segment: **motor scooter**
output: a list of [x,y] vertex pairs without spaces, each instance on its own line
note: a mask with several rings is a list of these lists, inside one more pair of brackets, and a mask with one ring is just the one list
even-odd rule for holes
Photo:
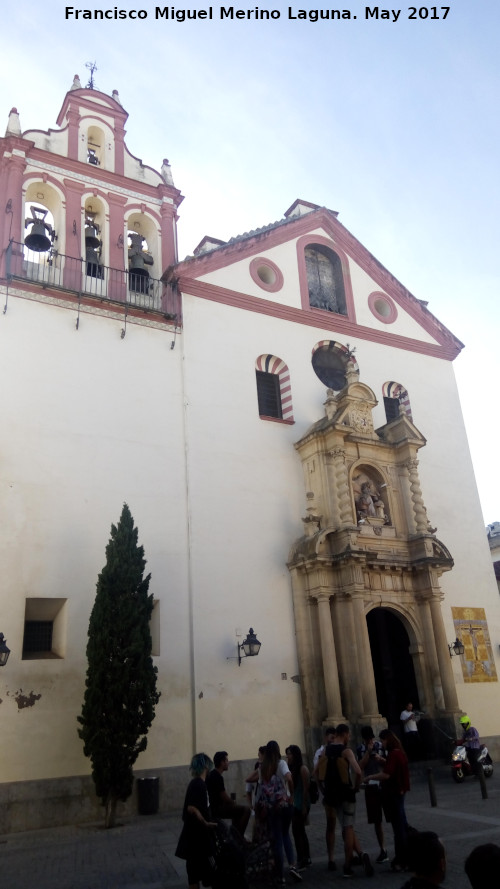
[[[475,775],[468,758],[466,747],[462,745],[457,745],[453,751],[451,759],[451,772],[453,780],[458,783],[463,783],[466,777]],[[478,765],[482,765],[485,778],[490,778],[493,773],[493,763],[486,746],[482,744],[477,761]]]

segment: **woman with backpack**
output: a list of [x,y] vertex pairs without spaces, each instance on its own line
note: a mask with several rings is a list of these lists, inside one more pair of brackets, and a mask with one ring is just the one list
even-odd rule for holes
[[278,743],[274,740],[268,742],[260,765],[257,771],[247,778],[248,783],[256,779],[258,783],[256,795],[256,817],[263,819],[267,822],[274,860],[277,885],[284,885],[286,881],[284,875],[284,855],[289,863],[289,875],[298,883],[303,879],[296,869],[292,843],[289,832],[292,816],[293,780],[288,764],[282,759]]
[[294,786],[292,820],[292,830],[297,856],[297,870],[303,870],[311,864],[309,843],[306,830],[306,826],[310,807],[310,797],[309,793],[310,779],[310,773],[308,769],[303,763],[302,753],[300,747],[296,745],[290,745],[286,750],[288,765],[290,769]]

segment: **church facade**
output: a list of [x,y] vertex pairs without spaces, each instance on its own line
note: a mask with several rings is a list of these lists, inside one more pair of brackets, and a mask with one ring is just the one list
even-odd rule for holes
[[[118,96],[82,88],[76,77],[52,129],[22,132],[18,112],[13,108],[1,146],[1,179],[0,358],[3,382],[0,448],[2,604],[2,631],[12,652],[2,672],[3,757],[0,765],[1,829],[11,830],[43,824],[95,817],[96,808],[76,721],[83,699],[88,621],[111,527],[127,501],[144,545],[154,602],[151,631],[161,699],[138,770],[161,776],[161,807],[179,805],[192,752],[224,749],[243,766],[270,737],[312,751],[327,722],[397,726],[399,713],[410,699],[421,713],[429,749],[438,748],[439,729],[450,734],[464,711],[493,746],[500,730],[496,708],[500,611],[453,371],[462,344],[344,228],[334,211],[297,199],[279,221],[225,242],[209,235],[181,262],[177,255],[176,228],[181,196],[166,160],[158,173],[131,154],[124,140],[126,115]],[[257,657],[245,657],[244,643],[252,629],[262,645]]]

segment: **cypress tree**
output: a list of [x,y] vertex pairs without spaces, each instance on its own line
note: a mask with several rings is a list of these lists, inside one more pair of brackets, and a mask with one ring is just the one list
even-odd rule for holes
[[118,526],[112,525],[110,540],[106,548],[106,563],[98,578],[95,601],[90,618],[88,631],[86,688],[78,733],[84,744],[84,753],[91,761],[96,792],[106,809],[105,827],[113,827],[117,802],[126,800],[132,792],[133,776],[132,767],[138,756],[147,746],[147,733],[153,721],[159,694],[156,690],[157,668],[153,666],[149,623],[153,606],[153,596],[148,594],[150,575],[143,577],[146,562],[143,547],[138,545],[138,533],[128,506],[124,504]]

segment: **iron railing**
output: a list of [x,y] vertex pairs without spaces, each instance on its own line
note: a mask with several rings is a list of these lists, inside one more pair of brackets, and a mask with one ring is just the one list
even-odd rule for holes
[[161,313],[174,320],[180,319],[180,298],[178,292],[160,280],[125,270],[117,269],[62,254],[52,250],[46,253],[36,253],[30,250],[22,243],[10,241],[6,253],[6,276],[8,280],[21,280],[38,284],[45,288],[50,288],[128,305]]

